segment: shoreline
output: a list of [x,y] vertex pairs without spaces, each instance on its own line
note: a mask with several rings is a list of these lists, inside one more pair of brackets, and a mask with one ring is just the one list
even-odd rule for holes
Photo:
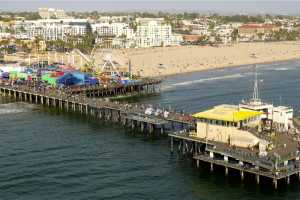
[[[117,63],[120,70],[128,70],[129,60],[131,64],[131,70],[133,74],[144,77],[161,78],[165,78],[178,75],[187,74],[222,69],[241,67],[245,66],[284,62],[296,60],[300,60],[300,41],[296,41],[290,42],[287,41],[283,42],[269,42],[265,43],[261,42],[257,43],[238,43],[227,46],[214,47],[208,46],[182,46],[162,47],[135,49],[113,49],[109,50],[109,54],[111,54],[113,62]],[[66,55],[57,53],[58,55],[52,52],[49,52],[44,54],[38,54],[37,57],[31,57],[31,61],[28,57],[8,56],[4,59],[28,62],[36,62],[40,59],[46,60],[54,62],[60,61],[74,66],[78,69],[83,69],[86,63],[79,54]],[[95,66],[104,66],[104,61],[105,51],[101,49],[94,54],[95,62]]]
[[153,78],[158,78],[165,79],[173,77],[182,75],[186,75],[194,73],[209,72],[209,71],[222,70],[238,68],[241,68],[253,65],[273,64],[279,64],[287,62],[298,61],[300,61],[300,58],[294,58],[290,59],[280,60],[271,61],[261,62],[246,64],[239,65],[227,66],[218,67],[207,69],[201,69],[193,71],[189,71],[185,72],[171,74],[167,75],[157,76],[150,76]]
[[[167,77],[185,73],[190,73],[210,70],[215,69],[221,69],[247,65],[281,62],[300,59],[300,41],[296,41],[294,42],[255,43],[239,43],[229,46],[214,47],[206,46],[188,46],[166,47],[160,47],[149,49],[127,49],[120,51],[116,51],[116,55],[120,54],[131,60],[133,73],[139,75],[149,77]],[[126,67],[126,59],[122,61],[124,62]]]

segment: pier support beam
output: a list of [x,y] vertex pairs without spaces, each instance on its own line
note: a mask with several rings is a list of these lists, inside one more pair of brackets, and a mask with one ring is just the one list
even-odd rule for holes
[[197,158],[196,163],[196,167],[199,168],[200,162]]
[[86,115],[88,115],[88,105],[86,105],[85,108]]
[[153,124],[149,124],[149,133],[152,134],[154,130],[154,125]]
[[277,179],[275,177],[273,180],[273,185],[276,190],[278,187]]
[[162,126],[160,130],[161,135],[165,134],[164,133],[164,127]]
[[287,184],[289,185],[290,183],[290,176],[287,176],[286,179]]
[[66,101],[66,104],[65,104],[67,112],[69,109],[69,101]]
[[59,100],[59,107],[62,111],[63,107],[63,103],[62,100]]
[[[102,119],[103,116],[102,111],[103,110],[99,110],[99,114],[98,114],[100,119]],[[124,127],[126,124],[126,119],[125,121],[124,119],[125,123],[123,123]]]
[[225,176],[228,176],[228,167],[225,167]]
[[210,163],[210,172],[213,172],[213,163]]
[[260,175],[258,174],[256,174],[256,183],[259,184],[260,182]]
[[172,136],[171,138],[171,153],[175,152],[174,151],[174,141],[172,140],[174,140]]
[[[143,134],[144,131],[144,122],[141,122],[140,129]],[[171,137],[171,141],[173,142],[173,137]],[[173,145],[173,143],[170,144]]]
[[50,98],[47,98],[47,104],[49,108],[50,106]]
[[84,105],[80,104],[79,105],[80,114],[84,113],[83,112],[83,106]]
[[244,178],[244,171],[242,169],[240,172],[241,179],[243,182]]

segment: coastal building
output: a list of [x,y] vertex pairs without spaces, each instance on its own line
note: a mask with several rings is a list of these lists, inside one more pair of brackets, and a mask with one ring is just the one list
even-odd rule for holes
[[274,107],[270,104],[263,103],[258,97],[257,85],[255,84],[253,98],[239,105],[219,105],[205,111],[194,114],[193,117],[197,120],[195,129],[188,132],[179,132],[172,134],[168,134],[171,138],[171,151],[173,151],[173,140],[179,140],[179,152],[185,154],[191,154],[195,160],[198,168],[201,161],[210,163],[210,170],[213,171],[214,165],[219,165],[225,167],[225,175],[228,175],[229,170],[240,170],[241,180],[244,180],[244,172],[250,173],[255,175],[257,184],[260,184],[260,177],[265,177],[273,179],[274,188],[277,188],[277,181],[281,179],[286,179],[288,185],[290,181],[290,176],[295,175],[299,176],[300,170],[300,165],[299,160],[300,156],[299,149],[299,133],[296,123],[294,127],[293,114],[293,109],[283,106]]
[[8,38],[12,35],[9,33],[10,27],[10,25],[8,23],[4,22],[0,22],[0,39],[3,39]]
[[128,22],[131,17],[129,16],[101,16],[97,19],[97,23],[121,23]]
[[[244,180],[244,172],[250,173],[256,176],[256,184],[260,184],[260,177],[272,178],[275,189],[278,187],[278,180],[285,179],[290,184],[290,176],[295,175],[299,176],[300,170],[300,165],[299,160],[300,156],[299,149],[299,130],[293,126],[292,115],[292,110],[287,107],[277,107],[274,116],[274,120],[267,124],[262,116],[263,112],[242,108],[236,105],[218,105],[211,109],[194,114],[193,117],[197,119],[196,126],[196,130],[192,130],[188,132],[178,132],[170,134],[171,140],[171,151],[173,151],[173,143],[174,139],[179,141],[178,152],[184,154],[189,154],[195,159],[197,167],[200,167],[200,161],[209,163],[211,172],[213,171],[214,165],[219,165],[225,167],[225,175],[228,175],[229,170],[236,170],[240,171],[241,180]],[[282,122],[286,120],[289,124],[288,129],[284,129],[283,124],[276,124],[275,119]]]
[[93,32],[98,34],[97,35],[96,43],[108,43],[108,46],[116,48],[129,48],[135,46],[134,35],[134,30],[126,23],[96,23],[91,25],[92,29]]
[[64,40],[69,36],[82,36],[86,34],[87,28],[88,23],[87,20],[81,19],[41,19],[43,20],[24,21],[20,21],[14,25],[17,34],[26,34],[28,38],[31,38],[40,37],[47,41],[56,40]]
[[191,24],[190,26],[191,34],[196,35],[205,36],[209,35],[208,26],[209,25],[203,24]]
[[146,47],[163,46],[180,45],[180,44],[183,40],[181,36],[172,34],[172,30],[171,25],[165,23],[163,18],[138,18],[137,17],[136,22],[138,24],[136,28],[135,39],[137,47],[142,47],[142,48]]
[[92,29],[92,31],[97,33],[99,37],[118,37],[123,36],[127,38],[133,38],[134,34],[133,28],[132,30],[127,23],[96,23],[91,25]]
[[234,105],[219,105],[209,110],[194,114],[193,116],[198,119],[197,122],[197,131],[195,135],[197,137],[203,139],[219,142],[228,144],[232,146],[242,147],[244,148],[253,147],[260,144],[260,151],[266,151],[266,145],[269,143],[246,130],[245,127],[254,127],[259,125],[261,112],[244,109]]
[[47,8],[39,8],[38,11],[39,14],[42,19],[63,19],[67,17],[67,15],[66,15],[64,10],[63,9]]
[[185,35],[181,36],[183,37],[183,42],[187,44],[197,43],[197,42],[202,40],[203,38],[203,36],[199,35],[194,35],[188,34],[190,35]]
[[217,41],[222,43],[225,44],[231,43],[232,39],[232,35],[231,37],[233,30],[234,30],[230,24],[221,24],[223,25],[215,26],[214,31],[216,35],[219,39],[221,41]]
[[271,24],[257,24],[251,23],[253,24],[247,24],[243,25],[238,28],[239,40],[242,41],[251,41],[260,40],[264,40],[274,32],[276,32],[280,30],[280,29],[281,28]]
[[280,128],[285,129],[283,130],[288,130],[288,129],[293,127],[293,109],[289,107],[283,106],[273,107],[273,122]]

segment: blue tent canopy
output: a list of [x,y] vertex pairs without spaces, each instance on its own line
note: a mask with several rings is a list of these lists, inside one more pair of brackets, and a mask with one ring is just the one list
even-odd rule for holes
[[74,85],[94,85],[98,83],[97,79],[95,79],[84,73],[76,71],[77,72],[72,72],[66,73],[62,76],[57,79],[58,84],[69,86]]

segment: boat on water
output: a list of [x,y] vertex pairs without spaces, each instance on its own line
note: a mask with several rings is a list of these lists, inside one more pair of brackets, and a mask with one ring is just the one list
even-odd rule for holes
[[192,114],[196,121],[196,129],[188,132],[173,133],[168,135],[171,137],[171,146],[173,150],[173,139],[179,140],[179,151],[186,154],[191,152],[199,167],[199,160],[210,163],[212,169],[214,164],[225,166],[225,173],[228,174],[228,169],[240,170],[242,179],[245,171],[256,175],[257,182],[259,182],[259,177],[262,176],[272,178],[275,186],[277,189],[277,180],[285,178],[289,181],[290,176],[296,174],[300,176],[300,133],[295,122],[292,108],[287,106],[277,106],[264,102],[259,98],[257,74],[255,71],[254,88],[252,98],[237,105],[218,105],[208,110]]

